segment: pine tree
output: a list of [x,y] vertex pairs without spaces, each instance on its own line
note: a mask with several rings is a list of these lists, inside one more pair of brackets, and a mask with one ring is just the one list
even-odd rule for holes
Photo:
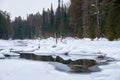
[[120,38],[120,9],[119,11],[120,7],[119,4],[120,6],[120,1],[118,0],[113,0],[113,4],[108,14],[107,19],[107,33],[106,31],[108,39],[111,40],[117,39]]
[[42,18],[42,24],[41,22],[42,27],[41,28],[42,36],[44,36],[44,38],[49,37],[50,36],[51,26],[50,18],[51,20],[50,15],[51,13],[49,9],[46,11],[43,9]]
[[63,5],[63,1],[62,1],[61,14],[60,13],[61,17],[60,30],[60,34],[63,38],[65,36],[66,32],[66,24],[65,26],[66,22],[66,16],[65,18],[66,14],[64,13],[66,13],[65,9]]
[[16,39],[23,39],[23,32],[22,28],[23,28],[22,22],[22,18],[19,16],[20,17],[16,17],[15,19],[16,20],[12,22],[13,26],[14,33],[13,38]]
[[29,16],[27,16],[27,21],[29,28],[29,38],[32,39],[35,37],[35,30],[34,19],[34,15],[33,14],[29,14]]
[[82,0],[71,0],[71,4],[69,8],[70,22],[73,29],[73,36],[78,37],[82,37],[83,35],[82,21],[82,7],[81,9],[82,5],[81,7],[82,3]]
[[55,37],[59,37],[60,35],[60,29],[61,25],[60,27],[61,19],[61,13],[60,2],[62,1],[58,0],[58,5],[55,15],[55,20],[54,27],[55,35],[54,33]]
[[50,17],[50,33],[53,34],[54,32],[54,13],[52,4],[51,4]]
[[0,11],[0,38],[4,39],[8,39],[9,35],[8,33],[10,26],[10,18],[8,13],[6,12]]

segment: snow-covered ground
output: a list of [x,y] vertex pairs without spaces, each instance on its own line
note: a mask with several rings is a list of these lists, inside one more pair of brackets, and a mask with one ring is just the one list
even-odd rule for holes
[[2,54],[0,54],[0,59],[2,59],[6,57]]
[[[80,74],[62,72],[55,69],[55,66],[49,63],[50,62],[31,61],[20,59],[0,59],[0,80],[40,80],[38,79],[45,80],[86,80],[120,80],[120,41],[108,41],[108,40],[103,38],[99,39],[94,39],[93,41],[90,39],[80,39],[68,38],[61,40],[62,39],[58,39],[58,43],[56,45],[56,42],[54,38],[47,38],[49,39],[45,39],[39,40],[40,39],[32,40],[0,40],[0,58],[4,58],[4,54],[18,55],[10,51],[19,51],[28,53],[30,52],[39,55],[47,54],[48,55],[54,55],[54,56],[63,54],[67,53],[70,55],[69,57],[61,56],[62,57],[65,59],[78,59],[82,57],[78,56],[79,55],[101,55],[101,54],[115,59],[115,61],[111,62],[107,65],[104,65],[98,66],[103,70],[99,72],[95,72],[87,74],[83,74],[79,73]],[[72,56],[73,55],[75,56]]]
[[[107,41],[109,40],[102,38],[104,39],[94,39],[94,41],[91,41],[91,39],[79,39],[69,38],[63,39],[61,42],[61,39],[58,39],[58,43],[56,45],[56,42],[54,38],[47,38],[49,39],[44,39],[40,40],[36,39],[37,40],[0,40],[0,50],[2,50],[3,48],[4,52],[6,53],[10,53],[10,51],[16,51],[29,52],[37,54],[52,54],[57,55],[61,54],[68,53],[72,55],[73,54],[95,55],[96,53],[96,55],[100,53],[104,54],[109,57],[116,58],[114,59],[120,60],[120,53],[119,55],[120,49],[120,41]],[[0,51],[1,54],[3,51]],[[6,49],[6,52],[5,51]]]
[[68,73],[60,71],[55,69],[55,67],[48,62],[35,61],[19,59],[3,59],[5,60],[0,60],[0,80],[120,80],[120,62],[113,62],[109,65],[100,66],[103,70],[100,72],[90,73],[86,74],[76,73]]

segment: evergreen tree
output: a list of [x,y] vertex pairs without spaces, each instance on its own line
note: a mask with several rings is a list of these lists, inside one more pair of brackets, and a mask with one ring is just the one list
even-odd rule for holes
[[120,10],[119,10],[120,8],[119,4],[120,6],[120,1],[118,0],[113,0],[113,4],[108,14],[107,19],[107,36],[109,40],[112,40],[120,38]]
[[71,0],[71,4],[69,8],[70,22],[73,29],[73,36],[78,37],[82,37],[83,33],[82,22],[82,7],[81,9],[82,5],[81,7],[82,3],[82,0]]
[[34,19],[34,15],[33,14],[29,14],[31,15],[27,16],[27,22],[29,26],[29,38],[32,39],[35,37],[35,30]]
[[8,33],[10,26],[10,18],[8,13],[6,12],[0,11],[0,38],[4,39],[8,39],[9,35]]
[[54,33],[55,37],[59,37],[60,33],[60,29],[61,25],[60,27],[61,19],[61,11],[60,4],[61,0],[58,0],[58,5],[55,15],[55,20],[54,27],[55,35]]
[[14,33],[13,38],[16,39],[23,39],[23,31],[22,27],[23,29],[22,20],[20,16],[18,17],[16,17],[14,22],[12,22],[13,26]]
[[50,32],[52,35],[55,31],[54,30],[54,13],[52,4],[51,4],[50,17]]
[[40,37],[41,29],[42,23],[41,25],[42,21],[41,18],[41,14],[39,12],[35,14],[29,14],[31,15],[27,16],[27,23],[29,27],[29,31],[28,29],[30,36],[29,34],[29,38],[35,38]]
[[63,0],[62,2],[62,7],[60,8],[61,10],[61,15],[60,13],[61,19],[61,23],[59,24],[60,26],[60,36],[64,37],[66,33],[66,24],[65,26],[66,22],[66,16],[65,18],[66,14],[64,13],[66,13],[65,9],[63,5]]
[[51,30],[50,25],[50,10],[48,8],[48,11],[46,11],[43,9],[42,17],[42,21],[41,26],[42,24],[41,30],[42,34],[44,37],[48,37],[50,32],[50,28]]

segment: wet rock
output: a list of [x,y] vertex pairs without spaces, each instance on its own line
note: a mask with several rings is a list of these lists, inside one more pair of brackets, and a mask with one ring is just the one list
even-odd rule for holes
[[66,52],[66,53],[63,54],[67,56],[70,54]]
[[70,65],[68,66],[75,72],[84,72],[97,71],[97,67],[95,67],[95,70],[94,67],[91,67],[96,65],[96,61],[95,60],[85,59],[78,59],[80,60],[71,61]]
[[54,45],[53,44],[52,48],[56,48],[58,46]]
[[64,62],[63,58],[62,58],[58,56],[57,56],[55,61],[58,62],[64,63]]
[[[57,69],[62,71],[66,71],[65,69],[69,69],[67,71],[77,72],[93,72],[101,70],[96,66],[94,65],[98,65],[97,64],[96,60],[88,59],[82,59],[74,60],[68,59],[70,60],[65,60],[59,56],[58,56],[55,58],[52,57],[52,55],[49,55],[45,54],[47,55],[42,54],[36,55],[38,54],[26,53],[21,53],[20,56],[22,58],[30,59],[35,60],[44,61],[48,61],[57,62],[55,63],[54,64],[56,68]],[[63,66],[60,66],[61,65]]]
[[33,60],[46,61],[54,61],[54,57],[53,59],[52,55],[38,55],[31,53],[20,53],[20,58],[30,59]]
[[10,57],[10,55],[8,54],[3,55],[6,57]]
[[88,72],[89,70],[87,69],[89,68],[84,65],[69,65],[69,66],[72,70],[74,72]]
[[67,64],[73,72],[87,72],[94,71],[98,71],[98,68],[96,67],[91,67],[94,66],[97,64],[95,60],[87,59],[82,59],[71,61],[73,60],[65,60],[62,58],[58,56],[56,58],[56,62],[61,62],[59,63]]
[[95,60],[87,59],[78,59],[80,60],[71,61],[70,64],[73,65],[83,65],[87,67],[93,66],[97,64]]
[[71,62],[71,60],[65,60],[62,58],[58,56],[57,56],[55,60],[57,62],[59,62],[65,64],[70,64]]
[[11,52],[16,53],[21,53],[23,51],[11,50]]
[[108,57],[104,55],[101,55],[97,56],[96,60],[99,66],[100,65],[106,65],[110,63],[107,63],[115,60],[115,59]]
[[35,54],[31,53],[20,53],[20,58],[30,59],[35,60]]
[[105,59],[106,58],[105,55],[100,55],[96,58],[101,59]]
[[35,55],[35,59],[37,60],[44,61],[54,61],[54,57],[53,59],[52,55]]

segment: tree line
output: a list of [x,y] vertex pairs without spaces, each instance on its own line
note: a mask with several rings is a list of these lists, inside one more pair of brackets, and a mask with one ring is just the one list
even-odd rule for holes
[[41,38],[55,37],[56,38],[63,37],[61,38],[68,37],[89,38],[93,39],[97,37],[97,38],[104,37],[108,38],[110,40],[119,39],[120,37],[120,5],[120,1],[118,0],[73,0],[69,1],[71,2],[69,7],[66,7],[61,0],[58,0],[58,6],[55,12],[53,9],[53,7],[51,3],[51,8],[47,10],[43,9],[43,11],[41,15],[39,12],[35,14],[31,14],[27,15],[27,19],[22,19],[21,16],[15,18],[14,22],[10,20],[10,15],[6,12],[4,12],[0,10],[0,38],[3,39],[10,39],[8,38],[17,39],[32,39],[40,37]]

